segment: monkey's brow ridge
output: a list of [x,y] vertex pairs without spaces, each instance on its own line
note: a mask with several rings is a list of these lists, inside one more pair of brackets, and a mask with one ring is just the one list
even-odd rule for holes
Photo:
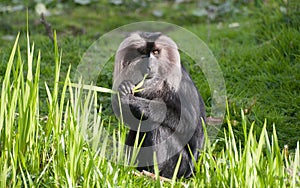
[[142,35],[140,36],[148,40],[155,41],[160,35],[161,37],[161,33],[159,32],[154,32],[156,33],[150,32],[143,32],[139,35]]

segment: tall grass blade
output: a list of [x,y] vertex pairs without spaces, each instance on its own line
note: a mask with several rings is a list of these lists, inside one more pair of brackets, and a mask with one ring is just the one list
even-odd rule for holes
[[[10,77],[12,69],[14,59],[18,43],[20,33],[17,36],[11,52],[7,66],[5,74],[2,85],[1,97],[0,122],[0,135],[4,134],[2,132],[3,128],[6,124],[5,120],[7,116],[6,117],[7,104],[8,96],[8,92],[10,85]],[[5,137],[0,136],[3,138]]]
[[180,153],[178,160],[176,164],[172,178],[172,187],[173,187],[176,181],[177,176],[181,162],[182,158],[182,154]]
[[296,187],[300,186],[300,155],[299,142],[297,142],[297,145],[295,153],[294,162],[292,168],[293,168],[292,179],[292,183],[291,181],[292,187]]

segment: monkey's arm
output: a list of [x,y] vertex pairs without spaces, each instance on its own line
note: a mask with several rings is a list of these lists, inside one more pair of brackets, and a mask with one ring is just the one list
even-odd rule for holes
[[157,123],[161,123],[165,118],[166,112],[167,111],[166,106],[164,102],[157,99],[152,100],[146,99],[132,95],[128,95],[128,96],[121,98],[122,104],[123,105],[129,105],[131,111],[135,117],[139,119],[145,120],[147,119]]

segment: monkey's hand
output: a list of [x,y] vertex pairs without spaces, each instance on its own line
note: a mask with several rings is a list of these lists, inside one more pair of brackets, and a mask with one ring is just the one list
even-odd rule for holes
[[143,116],[142,120],[143,119],[148,118],[147,116],[149,109],[148,110],[149,106],[150,100],[144,99],[139,97],[135,97],[134,94],[133,90],[135,86],[132,82],[128,80],[124,80],[119,86],[118,89],[121,101],[122,107],[123,112],[129,110],[126,110],[128,106],[130,107],[130,111],[135,117],[140,119]]
[[[144,98],[136,96],[134,96],[133,89],[135,86],[131,81],[125,80],[120,84],[118,89],[122,105],[122,109],[124,114],[128,113],[130,111],[131,115],[133,115],[136,119],[140,120],[144,120],[148,119],[151,121],[155,122],[160,123],[164,120],[166,113],[166,107],[165,103],[161,100],[159,99],[155,99],[151,100]],[[130,109],[129,111],[128,107],[129,105]]]

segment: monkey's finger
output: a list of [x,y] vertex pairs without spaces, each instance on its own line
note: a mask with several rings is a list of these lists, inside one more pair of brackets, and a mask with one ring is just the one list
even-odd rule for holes
[[124,80],[126,81],[123,81],[119,87],[120,96],[124,96],[129,94],[133,94],[133,92],[134,84],[130,81]]

